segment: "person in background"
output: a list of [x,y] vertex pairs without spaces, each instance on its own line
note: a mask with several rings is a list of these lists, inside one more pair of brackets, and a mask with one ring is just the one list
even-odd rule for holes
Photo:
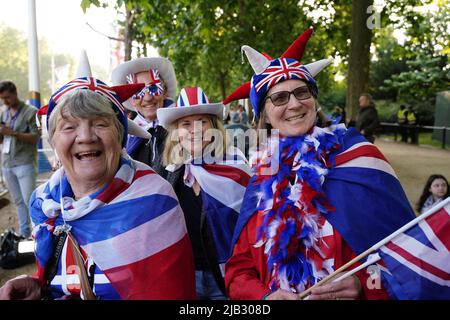
[[238,105],[237,110],[233,117],[233,122],[236,123],[246,126],[248,126],[248,116],[243,105]]
[[125,62],[116,67],[112,72],[112,81],[114,85],[122,85],[128,83],[144,83],[146,87],[123,104],[138,114],[133,121],[151,134],[150,141],[142,138],[130,135],[126,147],[127,151],[133,159],[140,161],[150,166],[160,175],[165,178],[167,176],[167,172],[162,164],[162,155],[167,132],[159,123],[157,116],[157,110],[172,105],[176,97],[177,85],[175,73],[171,62],[167,58],[157,57],[152,58],[140,58]]
[[[242,153],[236,148],[229,146],[222,120],[224,106],[220,103],[210,103],[200,87],[188,87],[181,90],[176,106],[157,110],[160,122],[168,131],[164,152],[164,163],[169,173],[166,179],[173,185],[186,219],[189,236],[192,242],[195,260],[196,287],[198,300],[222,300],[227,298],[223,279],[224,271],[224,265],[231,252],[231,240],[246,187],[249,179],[250,169]],[[214,138],[207,138],[211,132]]]
[[375,139],[374,133],[379,126],[379,122],[378,113],[376,109],[371,95],[367,93],[360,94],[359,103],[360,109],[356,119],[355,126],[360,133],[365,137],[368,142],[374,143]]
[[344,123],[345,125],[345,120],[346,116],[345,111],[344,109],[336,105],[331,116],[333,120],[334,123]]
[[448,181],[443,175],[437,174],[432,174],[428,179],[424,187],[416,208],[418,213],[423,213],[429,209],[443,200],[450,196],[450,190]]
[[16,86],[13,82],[6,80],[0,82],[0,98],[6,106],[6,110],[1,113],[0,136],[2,143],[2,171],[4,180],[17,210],[20,235],[26,239],[31,235],[30,220],[28,209],[28,204],[32,193],[36,186],[37,170],[37,144],[40,136],[40,132],[36,122],[36,109],[27,105],[19,99]]

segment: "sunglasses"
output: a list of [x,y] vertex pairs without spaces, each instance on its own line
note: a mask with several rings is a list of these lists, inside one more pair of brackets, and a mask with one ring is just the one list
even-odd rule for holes
[[163,87],[160,81],[155,84],[150,84],[146,86],[138,93],[133,95],[132,99],[142,99],[145,95],[145,93],[149,93],[150,96],[158,96],[163,95],[164,88]]
[[312,94],[307,86],[302,86],[290,91],[283,91],[277,92],[269,96],[268,96],[264,99],[264,103],[269,99],[270,99],[273,105],[276,106],[280,106],[284,105],[288,103],[290,99],[290,95],[293,94],[296,99],[299,100],[305,100],[311,98]]

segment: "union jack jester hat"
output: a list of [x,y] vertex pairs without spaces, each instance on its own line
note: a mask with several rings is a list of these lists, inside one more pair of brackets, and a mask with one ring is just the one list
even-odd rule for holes
[[242,46],[241,50],[245,53],[255,73],[250,80],[239,87],[224,100],[225,105],[235,100],[250,97],[256,118],[260,118],[261,104],[269,90],[275,85],[286,80],[295,79],[299,79],[305,81],[308,85],[314,96],[317,96],[318,90],[316,82],[314,78],[322,69],[332,62],[333,58],[324,59],[305,65],[300,64],[307,43],[313,33],[313,29],[309,28],[299,36],[279,58],[273,59],[265,53],[261,53],[246,45]]
[[118,119],[124,128],[125,133],[122,142],[122,146],[126,145],[128,130],[131,134],[145,138],[148,138],[148,134],[128,119],[122,102],[126,100],[144,87],[144,84],[130,84],[110,87],[102,81],[92,77],[89,62],[86,53],[83,51],[81,55],[80,62],[77,70],[76,79],[69,82],[64,85],[53,94],[50,99],[48,104],[42,107],[38,112],[39,115],[47,115],[46,122],[48,129],[48,123],[50,116],[63,96],[75,90],[90,90],[107,98],[111,103],[111,105]]
[[221,103],[210,103],[206,95],[200,87],[187,87],[182,89],[178,98],[177,102],[174,107],[159,108],[157,111],[157,117],[160,123],[163,127],[167,128],[175,121],[183,117],[198,114],[208,114],[217,116],[221,120],[223,116],[224,105]]

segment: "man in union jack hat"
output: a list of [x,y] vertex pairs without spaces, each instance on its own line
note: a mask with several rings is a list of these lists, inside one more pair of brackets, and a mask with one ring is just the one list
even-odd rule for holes
[[146,87],[125,102],[124,106],[138,114],[133,121],[152,135],[150,141],[135,136],[129,135],[126,149],[132,158],[150,165],[161,176],[166,177],[167,172],[162,165],[162,153],[167,132],[159,123],[157,116],[157,110],[172,105],[176,97],[177,85],[175,73],[172,64],[167,58],[157,57],[151,58],[140,58],[125,62],[116,67],[112,72],[112,81],[115,85],[131,83],[144,83]]

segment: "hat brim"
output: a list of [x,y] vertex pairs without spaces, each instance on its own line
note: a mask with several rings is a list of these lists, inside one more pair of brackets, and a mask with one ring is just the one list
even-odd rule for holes
[[173,123],[177,120],[186,116],[198,114],[208,114],[217,116],[221,120],[223,119],[223,115],[224,105],[221,103],[212,103],[214,104],[195,105],[188,107],[173,107],[159,108],[157,111],[157,117],[160,124],[166,129]]
[[[153,57],[151,58],[139,58],[125,62],[119,65],[112,71],[111,78],[112,83],[115,85],[127,84],[127,76],[130,74],[134,74],[147,71],[151,69],[155,69],[159,71],[161,77],[167,88],[167,96],[173,100],[176,101],[177,83],[175,72],[172,64],[169,59],[162,57]],[[127,109],[135,111],[134,107],[128,99],[127,101],[123,103]]]

